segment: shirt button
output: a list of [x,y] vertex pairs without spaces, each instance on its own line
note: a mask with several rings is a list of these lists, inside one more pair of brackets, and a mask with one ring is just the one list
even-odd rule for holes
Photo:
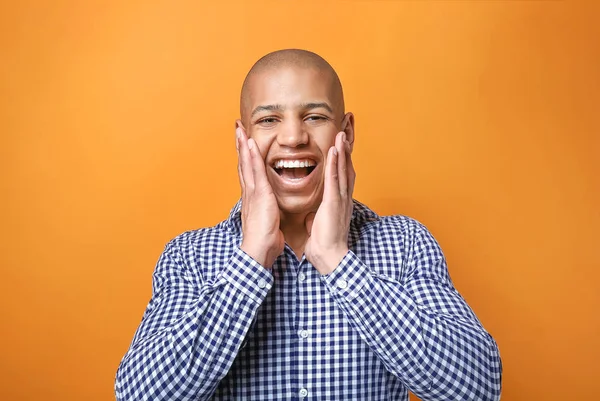
[[306,330],[301,330],[300,333],[300,337],[304,338],[308,338],[309,336],[309,332]]
[[301,282],[305,281],[306,277],[307,276],[303,273],[299,273],[298,278],[299,281]]
[[343,289],[347,288],[348,284],[348,282],[347,281],[343,279],[339,279],[337,282],[337,286],[339,289]]
[[266,280],[262,279],[261,278],[258,282],[258,287],[262,289],[264,289],[267,285],[267,284]]
[[308,390],[304,388],[302,388],[299,392],[300,397],[306,397],[308,394]]

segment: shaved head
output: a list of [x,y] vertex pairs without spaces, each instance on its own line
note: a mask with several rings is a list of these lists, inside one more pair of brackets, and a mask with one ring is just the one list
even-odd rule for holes
[[[305,50],[287,49],[273,52],[261,58],[252,66],[243,83],[240,102],[240,119],[236,120],[236,128],[254,142],[264,162],[266,174],[281,212],[293,220],[299,218],[303,221],[309,211],[316,212],[322,200],[325,186],[326,161],[336,143],[336,137],[346,142],[351,153],[354,141],[354,114],[345,112],[342,88],[337,74],[328,62],[316,54]],[[305,166],[281,168],[281,163],[292,163]]]
[[336,72],[328,62],[320,56],[310,51],[298,49],[285,49],[273,52],[264,56],[255,63],[250,70],[247,75],[242,86],[240,101],[240,114],[242,121],[246,121],[250,114],[250,99],[252,95],[252,86],[256,84],[260,77],[271,72],[286,68],[314,69],[323,75],[323,83],[329,85],[333,98],[336,104],[332,105],[336,108],[340,115],[344,115],[344,102],[342,86],[339,78]]

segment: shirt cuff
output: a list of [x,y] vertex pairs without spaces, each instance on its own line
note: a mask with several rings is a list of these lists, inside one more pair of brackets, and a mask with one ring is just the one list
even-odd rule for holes
[[225,280],[238,290],[256,302],[262,302],[271,288],[274,280],[271,272],[266,269],[260,264],[238,247],[236,247],[232,256],[225,268],[221,273],[221,278]]
[[367,288],[373,284],[375,273],[358,258],[351,249],[344,257],[334,271],[328,275],[320,276],[323,282],[334,297],[342,297],[348,301],[352,300],[360,294],[365,287]]

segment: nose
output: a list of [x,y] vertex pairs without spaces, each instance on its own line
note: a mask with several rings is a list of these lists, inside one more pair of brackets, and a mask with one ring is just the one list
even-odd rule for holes
[[280,125],[279,131],[277,135],[277,141],[280,146],[295,148],[296,147],[300,147],[308,143],[308,134],[304,128],[301,121],[291,121],[289,120],[284,123]]

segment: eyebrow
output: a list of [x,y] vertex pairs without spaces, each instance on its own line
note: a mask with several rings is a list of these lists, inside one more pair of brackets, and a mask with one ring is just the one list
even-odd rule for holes
[[[285,107],[279,104],[272,104],[268,105],[262,105],[258,106],[252,111],[251,116],[252,118],[256,114],[260,112],[267,111],[278,111],[280,112],[285,110]],[[307,110],[319,108],[323,108],[333,114],[333,110],[329,104],[325,102],[312,102],[310,103],[304,103],[300,105],[301,109]]]
[[330,113],[334,113],[331,107],[325,102],[321,102],[319,103],[308,103],[302,104],[299,106],[303,109],[307,110],[319,108],[323,108],[330,112]]
[[265,111],[283,111],[284,109],[285,108],[281,105],[277,104],[274,104],[270,105],[262,105],[258,106],[252,111],[251,116],[252,118],[256,113],[260,112]]

